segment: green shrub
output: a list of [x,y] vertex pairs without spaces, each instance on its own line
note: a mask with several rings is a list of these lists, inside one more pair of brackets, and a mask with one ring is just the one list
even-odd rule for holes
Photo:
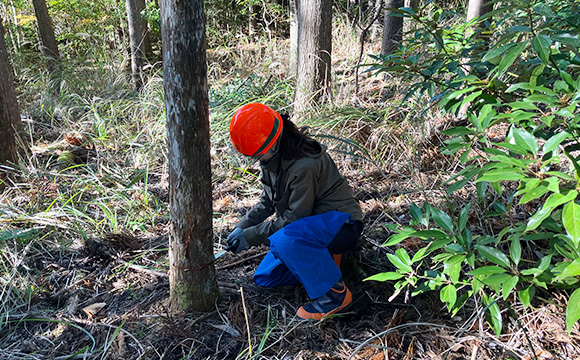
[[[386,241],[385,246],[394,246],[410,236],[424,240],[424,246],[411,257],[403,247],[388,257],[398,270],[368,278],[374,280],[396,280],[396,294],[410,286],[415,294],[436,289],[449,311],[454,314],[471,298],[480,300],[486,311],[486,318],[497,335],[502,329],[501,302],[515,297],[527,308],[537,291],[561,288],[571,291],[566,313],[568,332],[580,317],[580,206],[578,200],[580,185],[580,116],[577,111],[580,100],[580,52],[580,16],[577,3],[558,1],[524,1],[498,3],[495,10],[477,21],[486,23],[476,31],[471,30],[475,24],[444,24],[442,10],[427,14],[424,10],[400,9],[399,15],[411,20],[416,27],[412,36],[406,36],[397,53],[377,58],[373,71],[402,74],[411,81],[405,100],[415,94],[425,94],[445,112],[462,116],[466,123],[443,131],[448,137],[443,152],[458,159],[464,168],[447,181],[448,195],[474,182],[480,207],[489,209],[483,216],[498,218],[504,226],[500,233],[494,234],[484,228],[468,224],[472,203],[454,213],[448,213],[425,204],[411,207],[412,225],[392,228],[397,232]],[[490,134],[501,123],[508,129],[503,142],[493,143]],[[511,216],[517,211],[524,213],[517,217]]]

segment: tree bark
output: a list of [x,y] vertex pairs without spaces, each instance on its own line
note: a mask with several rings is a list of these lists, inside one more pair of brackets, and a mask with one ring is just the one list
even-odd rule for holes
[[[389,16],[393,12],[389,10],[385,10],[384,15],[384,25],[382,42],[381,55],[388,55],[395,51],[402,39],[403,27],[403,17],[397,16]],[[387,0],[386,8],[400,8],[404,6],[404,0]]]
[[467,13],[466,17],[468,22],[493,10],[493,4],[485,5],[490,0],[469,0],[468,4]]
[[142,44],[141,48],[143,53],[145,63],[151,61],[152,55],[151,39],[151,35],[149,29],[148,22],[141,17],[141,12],[145,10],[146,6],[146,0],[137,0],[137,4],[139,12],[139,16],[141,21],[142,39]]
[[[490,0],[469,0],[466,12],[466,18],[467,22],[477,18],[484,15],[493,10],[493,4],[485,5]],[[481,22],[476,28],[481,30],[485,27]],[[489,38],[490,34],[485,36],[481,36],[482,39]],[[468,32],[468,37],[474,32]]]
[[332,43],[331,39],[332,23],[332,0],[299,0],[297,12],[298,20],[298,39],[297,84],[294,96],[294,119],[298,120],[307,110],[318,104],[331,99],[331,61]]
[[145,63],[142,45],[143,39],[143,31],[138,0],[125,0],[128,23],[131,57],[131,72],[133,87],[135,91],[140,91],[143,86],[143,67]]
[[258,19],[260,8],[260,6],[256,4],[250,4],[249,7],[249,32],[248,30],[249,36],[253,36],[257,31],[258,25]]
[[216,272],[213,262],[212,193],[210,158],[209,110],[207,79],[205,23],[203,5],[203,0],[161,0],[161,7],[164,83],[164,90],[166,106],[170,196],[171,231],[169,242],[170,286],[170,301],[172,310],[208,311],[214,306],[219,294],[216,278]]
[[298,34],[298,25],[297,12],[298,0],[290,0],[290,43],[289,62],[289,66],[288,73],[290,77],[296,77],[297,68]]
[[52,93],[56,94],[60,93],[61,80],[60,63],[60,56],[51,19],[50,18],[45,0],[33,0],[33,4],[42,43],[42,52],[46,58],[48,71],[50,78],[50,88]]
[[[5,165],[10,162],[15,163],[17,160],[17,154],[16,133],[22,131],[22,123],[21,123],[16,94],[13,81],[12,72],[4,36],[4,30],[2,22],[0,21],[0,121],[0,165]],[[0,192],[4,187],[5,172],[0,166]]]

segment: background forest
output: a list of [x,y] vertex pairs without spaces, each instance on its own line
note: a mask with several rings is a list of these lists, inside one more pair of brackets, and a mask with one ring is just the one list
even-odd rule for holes
[[[226,236],[257,199],[261,189],[259,165],[236,154],[228,139],[229,122],[237,106],[257,100],[292,116],[312,136],[328,146],[342,173],[346,175],[363,209],[365,229],[356,253],[349,255],[344,274],[355,299],[347,313],[317,323],[295,321],[296,307],[308,300],[303,288],[262,289],[252,283],[252,273],[268,250],[264,247],[221,257],[215,263],[221,298],[210,313],[176,312],[169,305],[168,252],[169,222],[169,181],[159,2],[131,0],[3,0],[0,6],[5,46],[0,42],[0,177],[0,359],[576,359],[580,357],[580,119],[580,16],[578,0],[468,1],[341,0],[332,2],[332,25],[329,75],[302,99],[301,60],[295,55],[295,1],[205,0],[213,207],[214,253],[223,250]],[[324,1],[298,0],[300,4],[320,4]]]

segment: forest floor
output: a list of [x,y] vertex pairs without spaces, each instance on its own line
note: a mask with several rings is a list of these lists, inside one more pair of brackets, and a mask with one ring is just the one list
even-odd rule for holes
[[[393,283],[361,280],[371,275],[392,270],[385,254],[394,250],[379,246],[390,236],[384,225],[395,222],[409,223],[408,207],[412,201],[419,203],[426,196],[438,197],[435,189],[430,195],[409,191],[413,181],[424,181],[434,187],[442,181],[434,172],[424,172],[421,177],[409,181],[399,172],[384,173],[380,171],[362,173],[356,170],[352,160],[338,159],[363,207],[365,230],[356,250],[345,259],[344,273],[347,284],[353,293],[354,302],[344,313],[318,322],[298,321],[295,316],[297,308],[309,301],[302,287],[260,288],[252,282],[253,272],[268,250],[262,246],[236,255],[228,253],[215,262],[222,297],[213,311],[205,314],[191,313],[171,313],[168,309],[169,285],[167,271],[168,226],[163,224],[140,235],[112,234],[82,242],[75,247],[25,247],[18,256],[23,261],[19,265],[35,275],[29,286],[36,288],[27,306],[3,318],[5,332],[0,337],[1,359],[326,359],[580,359],[580,339],[577,331],[567,335],[562,309],[567,300],[556,294],[551,302],[537,300],[533,309],[512,308],[511,312],[519,315],[519,320],[506,321],[504,335],[496,337],[485,322],[482,309],[468,303],[456,316],[451,317],[434,292],[412,297],[405,292],[392,299]],[[238,216],[248,209],[257,197],[238,195],[236,179],[214,186],[214,212],[229,214],[220,220],[215,233],[217,252]],[[167,199],[166,188],[158,184],[150,184],[151,188],[159,185],[159,199]],[[413,253],[415,239],[399,244]]]
[[[297,308],[309,301],[303,287],[261,288],[252,283],[252,275],[268,249],[261,246],[236,255],[228,253],[215,262],[222,297],[210,313],[173,313],[169,311],[168,251],[169,216],[155,214],[151,225],[136,232],[82,233],[88,226],[70,224],[82,220],[102,230],[106,219],[117,225],[126,214],[113,212],[118,208],[105,202],[116,190],[136,213],[143,207],[167,210],[168,198],[165,157],[160,149],[165,148],[162,100],[148,98],[143,102],[156,104],[150,112],[134,110],[129,100],[118,110],[110,103],[94,97],[61,113],[75,127],[99,139],[101,146],[78,147],[85,142],[69,136],[71,129],[57,128],[59,117],[29,119],[30,136],[36,143],[25,179],[14,185],[6,197],[0,198],[0,220],[7,231],[21,235],[0,239],[0,269],[12,277],[2,279],[0,305],[0,359],[275,359],[279,360],[416,359],[580,359],[580,332],[577,324],[569,336],[565,327],[565,293],[537,294],[528,310],[509,298],[504,309],[504,331],[498,338],[486,323],[482,307],[470,301],[452,318],[435,291],[414,296],[405,291],[393,298],[394,282],[362,281],[371,275],[394,270],[386,256],[402,246],[412,255],[419,247],[419,239],[413,237],[391,249],[381,246],[390,235],[389,224],[409,224],[409,205],[426,202],[446,208],[460,208],[470,200],[467,192],[448,197],[442,184],[455,166],[436,150],[441,140],[424,141],[413,137],[417,130],[402,121],[389,129],[374,128],[387,118],[369,116],[369,122],[354,121],[359,128],[346,131],[369,151],[388,152],[383,158],[389,169],[335,151],[331,154],[350,183],[363,208],[365,228],[356,250],[346,257],[343,271],[354,300],[345,313],[318,322],[298,321],[295,316]],[[215,252],[222,250],[229,231],[257,199],[258,193],[241,180],[241,174],[214,174],[214,228]],[[353,63],[335,56],[338,68],[342,60],[346,79],[332,80],[340,86],[351,83]],[[161,98],[160,79],[143,93]],[[45,117],[42,101],[29,100],[33,109]],[[372,100],[370,90],[356,95],[359,103]],[[77,167],[68,163],[65,149],[75,152]],[[233,49],[210,63],[214,71],[220,59],[231,59]],[[114,141],[130,131],[139,134],[123,143]],[[146,178],[135,176],[142,168],[153,169]],[[256,52],[238,62],[251,65]],[[111,124],[102,119],[107,110],[113,112]],[[243,171],[257,176],[259,169],[254,165]],[[352,86],[344,85],[343,96],[352,96]],[[381,82],[371,77],[367,89]],[[280,60],[287,56],[286,47],[281,46]],[[401,95],[402,90],[394,86],[389,93]],[[502,225],[485,218],[491,227]],[[59,142],[58,149],[51,148],[51,142]],[[57,205],[66,211],[54,211]]]

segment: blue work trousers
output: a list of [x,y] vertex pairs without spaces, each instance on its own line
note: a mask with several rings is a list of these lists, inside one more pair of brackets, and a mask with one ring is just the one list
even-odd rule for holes
[[350,222],[350,214],[335,211],[331,211],[323,214],[306,217],[289,224],[269,237],[270,243],[270,250],[259,266],[254,275],[254,280],[257,285],[267,287],[302,284],[311,299],[315,299],[323,295],[341,278],[342,274],[327,248],[345,223]]

